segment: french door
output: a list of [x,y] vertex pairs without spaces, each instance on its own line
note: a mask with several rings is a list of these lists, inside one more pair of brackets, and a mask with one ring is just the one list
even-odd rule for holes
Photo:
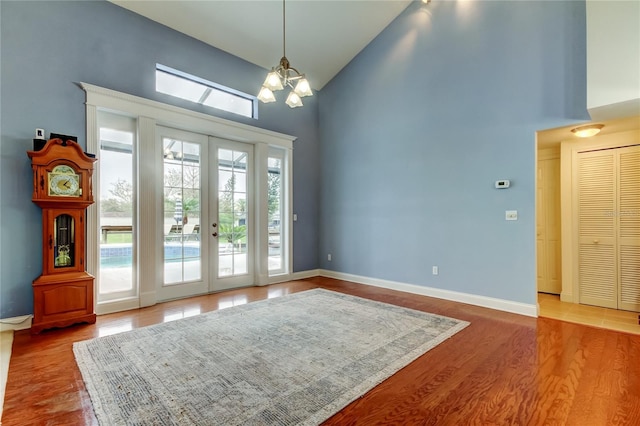
[[162,279],[158,284],[158,300],[167,300],[254,284],[253,212],[253,146],[175,129],[157,126],[157,142],[162,148],[162,224],[159,253],[163,267]]

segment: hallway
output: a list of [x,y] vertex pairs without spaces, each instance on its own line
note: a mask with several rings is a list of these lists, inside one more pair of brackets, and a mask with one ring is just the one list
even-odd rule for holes
[[610,309],[593,306],[563,302],[560,301],[560,297],[557,295],[542,293],[538,293],[539,315],[541,317],[551,318],[591,326],[636,334],[640,334],[640,325],[638,319],[638,313],[634,312]]

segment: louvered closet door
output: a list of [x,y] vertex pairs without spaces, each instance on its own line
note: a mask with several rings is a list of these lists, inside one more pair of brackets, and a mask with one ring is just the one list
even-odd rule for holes
[[619,309],[640,311],[640,146],[619,149],[619,156],[619,209],[617,216],[619,223],[619,280],[620,284],[619,299]]
[[615,175],[616,163],[615,152],[611,150],[578,153],[578,196],[579,216],[578,220],[579,244],[579,298],[581,303],[613,308],[617,308],[618,302],[617,280],[616,219],[615,215],[616,201],[616,186]]

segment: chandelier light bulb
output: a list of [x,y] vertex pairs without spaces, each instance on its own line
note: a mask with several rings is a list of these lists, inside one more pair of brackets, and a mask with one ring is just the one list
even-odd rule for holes
[[295,91],[300,97],[311,96],[313,95],[311,88],[307,80],[303,76],[303,78],[299,80],[295,88]]
[[268,74],[266,78],[263,86],[267,88],[272,91],[276,91],[281,90],[284,88],[280,77],[278,73],[274,70]]
[[268,103],[277,101],[273,93],[268,87],[264,86],[263,86],[260,91],[257,98],[264,103]]
[[300,97],[295,91],[291,91],[288,96],[286,102],[286,104],[293,108],[304,106]]

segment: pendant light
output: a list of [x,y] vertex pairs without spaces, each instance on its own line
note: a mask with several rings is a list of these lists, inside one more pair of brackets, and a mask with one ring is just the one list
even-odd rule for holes
[[283,56],[280,60],[278,66],[272,68],[268,74],[257,97],[264,103],[276,102],[276,98],[273,92],[282,90],[286,87],[292,88],[286,100],[286,104],[292,108],[304,106],[301,97],[312,96],[313,92],[304,74],[301,74],[296,68],[291,67],[286,55],[286,23],[285,0],[283,0]]

